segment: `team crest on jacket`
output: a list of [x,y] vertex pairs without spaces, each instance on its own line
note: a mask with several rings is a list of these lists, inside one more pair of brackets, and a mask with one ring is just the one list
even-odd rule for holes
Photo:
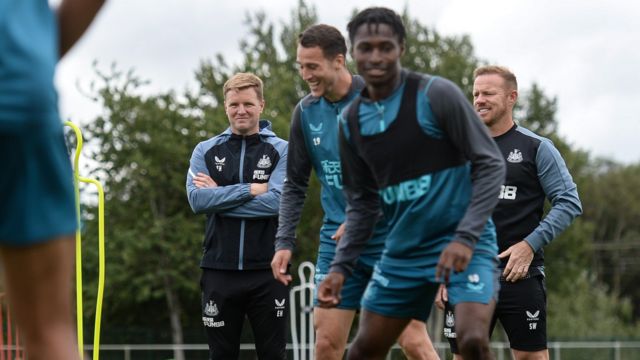
[[257,167],[265,169],[266,168],[270,168],[272,164],[270,159],[267,155],[263,155],[261,159],[258,162]]
[[515,149],[510,152],[508,158],[507,156],[507,161],[513,163],[519,163],[523,161],[523,157],[521,151],[517,149]]
[[214,156],[215,160],[215,164],[216,168],[219,172],[221,172],[224,165],[225,165],[226,157],[225,157],[221,159],[216,156]]
[[212,301],[210,300],[205,306],[205,307],[204,311],[205,315],[213,317],[219,314],[219,311],[216,304]]

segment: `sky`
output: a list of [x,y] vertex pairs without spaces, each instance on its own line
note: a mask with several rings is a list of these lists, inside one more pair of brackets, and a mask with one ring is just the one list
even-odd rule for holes
[[[320,21],[337,27],[346,35],[346,25],[354,8],[363,9],[370,6],[385,6],[400,12],[406,7],[412,17],[443,35],[469,35],[474,46],[476,56],[491,63],[507,66],[517,75],[521,91],[530,88],[534,82],[540,86],[547,96],[558,97],[558,132],[574,147],[587,151],[594,157],[603,157],[627,164],[640,162],[640,116],[636,108],[640,102],[640,29],[636,22],[640,12],[640,2],[628,0],[613,1],[597,0],[509,0],[461,1],[415,0],[399,1],[323,0],[307,2],[316,8]],[[106,70],[114,61],[119,69],[132,70],[140,77],[151,81],[143,90],[150,94],[173,89],[178,93],[195,86],[194,73],[202,60],[211,59],[217,54],[223,54],[229,63],[237,63],[241,57],[239,41],[249,35],[244,20],[247,12],[265,11],[268,19],[276,24],[287,22],[299,0],[254,0],[250,1],[200,0],[109,0],[83,38],[59,64],[56,81],[60,95],[60,106],[62,117],[82,124],[94,118],[102,109],[81,93],[96,78],[92,65],[97,60],[99,69]],[[49,0],[54,7],[61,0]]]

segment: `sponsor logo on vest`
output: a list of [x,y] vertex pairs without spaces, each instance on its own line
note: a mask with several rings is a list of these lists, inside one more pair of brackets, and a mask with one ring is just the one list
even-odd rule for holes
[[271,167],[272,164],[270,159],[267,155],[263,155],[261,159],[258,162],[257,167],[263,169]]
[[270,174],[266,174],[266,171],[264,170],[254,170],[252,179],[253,178],[255,180],[268,180],[270,176]]
[[513,163],[519,163],[523,161],[523,156],[520,150],[516,149],[513,149],[509,154],[507,158],[507,161]]
[[409,201],[417,199],[425,195],[429,191],[431,183],[431,174],[421,176],[420,178],[405,181],[398,184],[389,186],[381,190],[380,194],[386,204],[391,204],[405,201]]
[[226,157],[221,159],[216,156],[214,156],[215,160],[215,165],[217,170],[220,172],[222,171],[224,164],[225,166]]
[[327,185],[332,186],[338,189],[342,189],[341,165],[340,161],[323,160],[321,163],[324,174],[325,182],[326,180]]

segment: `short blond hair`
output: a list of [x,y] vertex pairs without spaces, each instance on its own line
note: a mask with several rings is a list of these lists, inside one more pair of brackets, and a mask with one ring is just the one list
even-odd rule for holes
[[259,100],[264,100],[263,93],[263,82],[259,77],[252,73],[236,73],[230,78],[226,81],[223,87],[223,94],[226,99],[226,93],[232,90],[237,91],[242,90],[248,88],[254,88]]
[[507,67],[494,65],[490,65],[488,66],[483,66],[476,69],[473,74],[474,75],[474,79],[482,75],[489,75],[494,74],[498,75],[504,79],[506,84],[511,87],[511,90],[518,90],[518,86],[516,76]]

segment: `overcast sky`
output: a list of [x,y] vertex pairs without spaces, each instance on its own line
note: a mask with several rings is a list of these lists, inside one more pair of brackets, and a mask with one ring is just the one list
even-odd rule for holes
[[[400,12],[407,6],[412,17],[446,35],[470,35],[478,57],[511,68],[517,76],[522,89],[527,89],[534,82],[540,85],[547,95],[558,97],[558,116],[560,134],[576,146],[596,156],[607,157],[625,163],[640,163],[640,148],[638,141],[640,130],[640,117],[637,108],[640,104],[640,42],[640,1],[574,0],[509,0],[461,1],[414,0],[400,1],[323,0],[314,2],[320,21],[335,26],[346,34],[346,24],[353,9],[376,5],[389,7]],[[92,119],[101,110],[80,94],[76,84],[86,88],[93,77],[92,62],[97,59],[102,70],[115,61],[121,69],[134,68],[137,75],[152,82],[145,90],[151,93],[173,89],[179,93],[194,84],[194,71],[202,60],[221,52],[230,63],[240,59],[239,40],[247,36],[248,29],[243,23],[246,12],[265,10],[269,19],[277,23],[289,21],[291,10],[297,5],[297,0],[235,0],[109,0],[85,37],[60,63],[56,80],[60,94],[61,111],[64,118],[82,122]]]

